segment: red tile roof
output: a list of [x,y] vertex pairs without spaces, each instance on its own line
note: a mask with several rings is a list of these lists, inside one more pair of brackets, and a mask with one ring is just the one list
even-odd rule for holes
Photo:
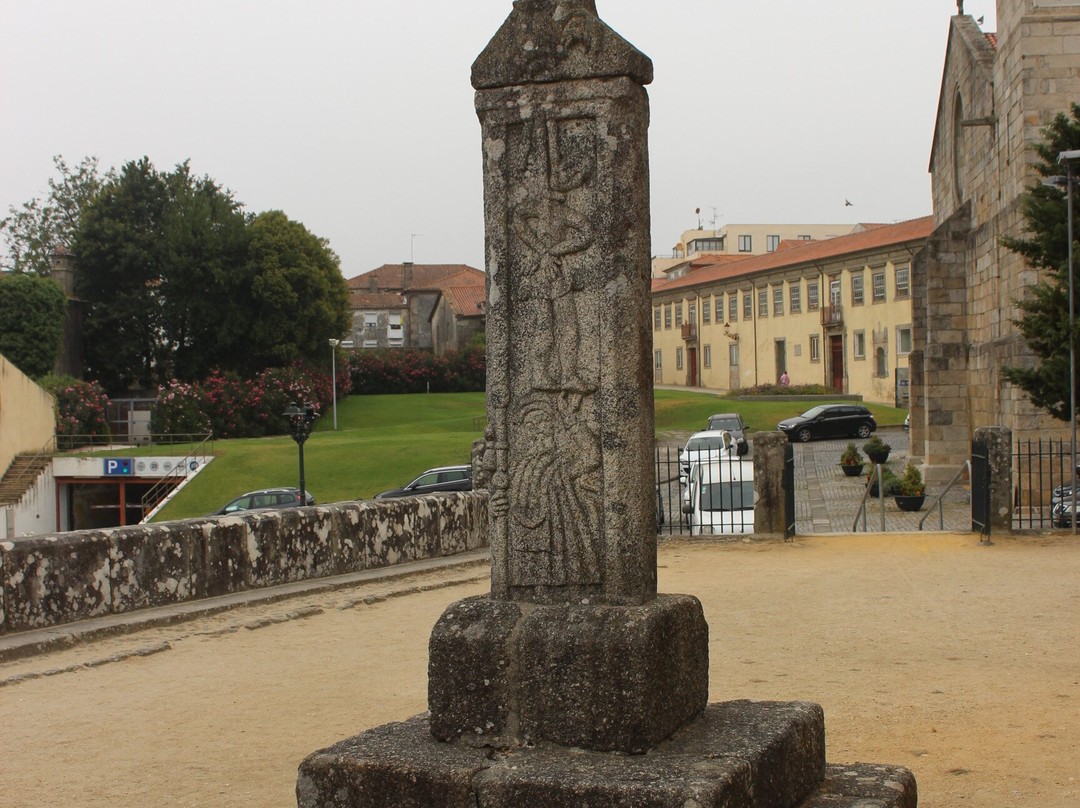
[[355,289],[350,291],[349,299],[351,309],[390,309],[405,308],[406,304],[402,296],[392,292],[367,292]]
[[484,286],[468,285],[470,286],[456,286],[443,289],[443,294],[451,308],[457,316],[468,317],[483,316],[485,312],[486,295]]
[[747,257],[740,261],[714,265],[675,279],[653,279],[652,292],[658,292],[691,287],[775,269],[793,267],[877,250],[902,243],[926,239],[933,230],[932,215],[907,221],[819,241],[802,242],[797,246],[767,254]]
[[984,35],[987,40],[996,51],[998,41],[997,34],[992,32],[990,33],[985,33]]
[[[479,276],[482,282],[485,273],[470,266],[461,264],[444,265],[436,264],[411,264],[412,278],[407,289],[425,289],[432,288],[445,279],[461,273],[471,273]],[[370,289],[372,278],[376,281],[377,288],[381,291],[406,289],[405,282],[406,264],[385,264],[377,268],[347,280],[348,286],[352,289]]]

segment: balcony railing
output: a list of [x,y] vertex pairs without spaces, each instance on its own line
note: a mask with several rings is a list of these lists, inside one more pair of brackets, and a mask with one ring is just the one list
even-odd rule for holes
[[834,303],[823,307],[821,311],[822,324],[825,326],[838,326],[843,324],[842,306],[838,303]]
[[692,323],[686,323],[681,326],[681,333],[682,339],[688,341],[697,339],[697,333],[696,324]]

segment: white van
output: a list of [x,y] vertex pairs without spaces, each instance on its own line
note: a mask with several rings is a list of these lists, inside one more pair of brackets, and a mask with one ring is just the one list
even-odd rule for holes
[[692,465],[682,509],[689,522],[691,535],[730,534],[752,534],[754,530],[754,463],[732,456],[709,462]]

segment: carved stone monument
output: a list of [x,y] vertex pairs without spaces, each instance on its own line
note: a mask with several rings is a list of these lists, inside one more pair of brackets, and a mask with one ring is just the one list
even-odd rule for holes
[[297,791],[299,806],[459,806],[473,808],[568,806],[767,806],[793,808],[808,797],[812,806],[914,806],[914,779],[902,768],[849,766],[826,782],[823,712],[813,703],[708,703],[708,628],[696,597],[657,594],[650,311],[650,267],[646,85],[653,79],[651,62],[597,18],[594,0],[516,0],[510,16],[472,67],[483,142],[488,290],[488,426],[478,479],[488,480],[492,592],[448,606],[430,640],[429,714],[372,730],[311,755],[300,767]]

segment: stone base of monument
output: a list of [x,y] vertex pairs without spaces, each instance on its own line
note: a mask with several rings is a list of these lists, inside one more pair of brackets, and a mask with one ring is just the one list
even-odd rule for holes
[[429,646],[429,704],[431,732],[439,740],[503,748],[545,742],[600,751],[641,753],[664,740],[703,710],[708,700],[708,628],[699,599],[688,595],[660,595],[644,604],[631,606],[593,605],[546,605],[477,597],[450,604],[434,627]]
[[736,701],[709,705],[698,718],[643,755],[589,751],[546,744],[499,749],[436,741],[426,715],[376,728],[311,755],[301,764],[297,784],[299,808],[549,808],[573,806],[609,808],[913,808],[917,804],[915,780],[905,768],[859,764],[847,766],[825,765],[824,715],[816,704]]

